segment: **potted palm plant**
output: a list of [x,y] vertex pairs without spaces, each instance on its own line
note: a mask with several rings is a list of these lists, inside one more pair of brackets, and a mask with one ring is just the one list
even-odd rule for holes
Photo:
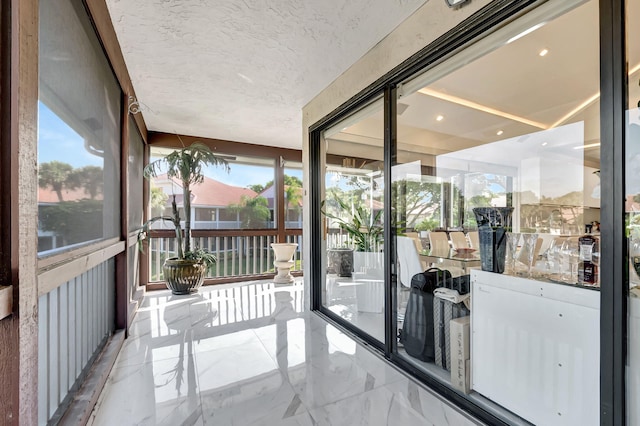
[[323,209],[323,213],[328,217],[336,221],[341,230],[348,234],[355,253],[349,248],[340,248],[332,249],[331,257],[335,258],[334,267],[339,271],[338,276],[351,276],[344,271],[348,269],[379,271],[381,267],[379,259],[379,247],[383,237],[383,228],[381,224],[382,210],[375,212],[361,205],[350,206],[339,197],[334,197],[341,212],[351,212],[351,216],[345,218],[328,212]]
[[152,162],[145,167],[143,173],[146,178],[156,177],[161,173],[166,173],[168,178],[177,179],[181,184],[183,195],[184,223],[184,232],[181,226],[181,221],[174,194],[172,204],[172,216],[166,216],[162,215],[153,217],[144,223],[138,234],[138,241],[142,242],[153,223],[159,221],[164,221],[172,223],[175,229],[177,253],[177,257],[167,258],[163,265],[163,271],[167,287],[175,294],[187,294],[197,291],[202,284],[208,267],[216,262],[215,255],[203,249],[191,247],[191,186],[202,183],[204,179],[204,166],[222,166],[229,172],[229,166],[226,160],[214,154],[209,147],[199,142],[195,142],[189,146],[172,152],[166,156]]

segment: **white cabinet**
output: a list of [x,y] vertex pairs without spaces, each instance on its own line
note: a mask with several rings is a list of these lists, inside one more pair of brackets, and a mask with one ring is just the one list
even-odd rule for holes
[[472,270],[472,290],[471,331],[472,389],[529,421],[539,425],[599,425],[599,291],[543,282],[481,271]]

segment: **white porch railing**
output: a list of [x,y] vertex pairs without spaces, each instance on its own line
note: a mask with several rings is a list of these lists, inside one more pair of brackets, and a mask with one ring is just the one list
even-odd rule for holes
[[[327,249],[331,249],[343,247],[352,247],[353,245],[352,240],[348,234],[344,232],[340,232],[336,230],[330,230],[327,236],[327,240],[326,245]],[[382,251],[383,247],[383,243],[379,242],[378,244],[373,244],[372,251],[377,252]]]
[[[225,236],[212,236],[192,238],[192,246],[204,248],[216,256],[218,262],[209,269],[207,278],[222,278],[245,277],[275,273],[275,269],[273,265],[274,257],[270,244],[276,242],[277,237],[273,235],[230,235]],[[176,255],[175,250],[175,239],[171,237],[150,237],[148,253],[149,259],[149,281],[163,281],[162,265],[165,259]],[[302,235],[288,235],[285,242],[298,243],[298,247],[294,255],[294,265],[292,272],[302,271],[303,266],[302,251]]]

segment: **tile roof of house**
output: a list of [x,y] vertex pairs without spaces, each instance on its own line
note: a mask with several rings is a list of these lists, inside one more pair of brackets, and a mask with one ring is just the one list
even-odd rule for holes
[[[206,177],[202,183],[191,187],[192,195],[192,206],[228,206],[232,204],[238,204],[241,200],[242,196],[254,197],[258,194],[250,189],[226,184],[222,182]],[[176,194],[176,202],[182,205],[182,193]],[[172,198],[170,193],[166,204],[170,207]],[[166,175],[161,175],[156,179],[166,179]],[[179,182],[174,179],[174,183],[179,186]]]
[[[56,193],[51,186],[47,186],[46,188],[38,187],[38,203],[43,204],[59,203],[60,201]],[[71,190],[67,189],[63,189],[62,192],[63,201],[77,201],[83,199],[91,199],[89,194],[83,187]],[[95,198],[97,200],[102,200],[104,195],[100,191]]]

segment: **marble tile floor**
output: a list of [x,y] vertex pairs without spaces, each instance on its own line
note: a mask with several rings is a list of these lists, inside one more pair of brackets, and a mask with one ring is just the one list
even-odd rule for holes
[[275,287],[272,282],[260,281],[202,288],[198,294],[174,297],[169,291],[149,292],[132,324],[129,337],[125,342],[89,422],[90,425],[347,425],[474,425],[478,423],[403,374],[374,353],[315,314],[304,309],[302,280],[289,286]]

